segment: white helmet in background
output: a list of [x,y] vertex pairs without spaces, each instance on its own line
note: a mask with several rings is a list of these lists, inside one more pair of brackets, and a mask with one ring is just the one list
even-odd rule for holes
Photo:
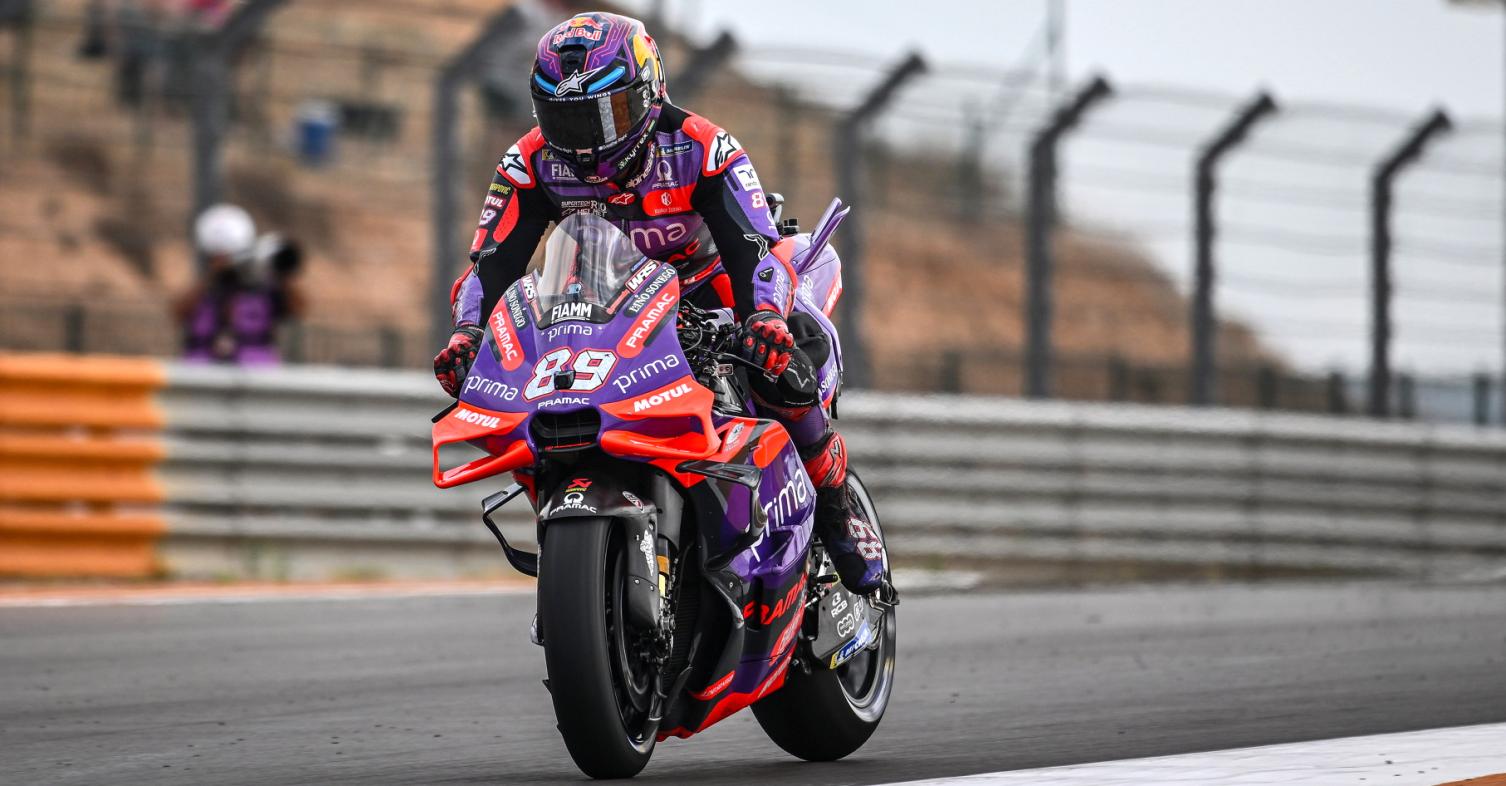
[[197,218],[195,224],[195,241],[198,248],[204,254],[214,256],[228,256],[239,260],[251,251],[256,239],[254,222],[248,213],[238,206],[222,203],[207,208]]

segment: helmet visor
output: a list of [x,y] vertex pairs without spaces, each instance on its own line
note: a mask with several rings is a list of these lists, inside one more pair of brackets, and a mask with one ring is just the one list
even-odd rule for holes
[[562,150],[577,151],[584,150],[599,151],[624,140],[648,113],[653,106],[647,85],[631,85],[604,95],[581,98],[547,98],[534,93],[533,98],[535,113],[544,139],[551,145]]

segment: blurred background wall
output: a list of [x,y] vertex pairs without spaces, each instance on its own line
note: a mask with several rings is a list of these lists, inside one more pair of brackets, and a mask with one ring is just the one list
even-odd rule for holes
[[[834,194],[858,205],[858,220],[837,239],[850,267],[843,326],[861,362],[858,387],[1176,404],[1195,403],[1500,424],[1503,395],[1502,124],[1480,93],[1499,95],[1500,60],[1480,61],[1481,40],[1500,43],[1500,8],[1418,0],[1377,28],[1350,4],[1314,12],[1288,2],[1247,10],[1116,12],[1088,1],[953,4],[920,18],[912,6],[731,9],[702,2],[628,2],[657,32],[670,68],[672,97],[735,132],[791,214],[811,224]],[[292,0],[283,3],[146,0],[6,0],[0,17],[0,348],[174,356],[180,337],[167,303],[196,276],[187,227],[209,196],[243,205],[261,226],[300,240],[308,311],[280,337],[288,362],[422,368],[431,362],[437,290],[464,269],[463,245],[498,154],[531,125],[523,81],[536,35],[583,3],[480,0]],[[1385,67],[1386,52],[1436,62],[1437,70]],[[1271,101],[1235,136],[1227,133],[1263,95]],[[1376,180],[1388,159],[1397,162],[1385,201]],[[1464,85],[1449,75],[1478,61],[1479,79]],[[1289,43],[1291,57],[1259,49],[1270,40]]]

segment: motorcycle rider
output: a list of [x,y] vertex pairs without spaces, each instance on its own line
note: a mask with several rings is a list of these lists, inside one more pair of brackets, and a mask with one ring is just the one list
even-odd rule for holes
[[757,175],[746,153],[728,131],[669,102],[660,52],[640,21],[616,14],[593,12],[577,15],[554,27],[540,40],[530,80],[536,126],[505,153],[497,165],[471,249],[472,266],[452,290],[455,329],[448,344],[435,359],[435,374],[447,393],[456,396],[480,345],[484,320],[509,285],[521,278],[547,226],[574,212],[588,211],[619,224],[646,257],[675,264],[688,300],[708,308],[731,308],[744,327],[741,349],[744,357],[764,370],[768,379],[754,381],[756,403],[788,429],[816,489],[816,526],[846,587],[863,595],[879,590],[883,582],[883,545],[859,515],[845,483],[848,454],[815,392],[814,368],[796,343],[810,333],[799,319],[792,333],[790,320],[797,280],[785,246],[771,252],[780,239]]

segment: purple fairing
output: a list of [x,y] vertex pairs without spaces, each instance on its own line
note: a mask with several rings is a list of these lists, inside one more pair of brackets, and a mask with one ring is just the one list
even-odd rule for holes
[[811,237],[808,233],[795,236],[796,248],[793,264],[799,277],[795,298],[795,310],[809,315],[816,320],[830,341],[832,351],[826,362],[818,371],[820,398],[825,405],[829,403],[839,381],[843,366],[840,338],[836,329],[827,314],[841,296],[841,260],[832,245],[823,245],[815,257],[809,257]]
[[[563,413],[597,409],[602,431],[625,430],[655,436],[673,436],[685,429],[673,419],[631,420],[613,416],[606,406],[640,401],[682,383],[697,384],[675,331],[680,287],[673,265],[646,260],[631,271],[612,309],[590,313],[595,322],[563,317],[575,314],[544,309],[532,275],[511,285],[489,319],[477,360],[463,384],[460,401],[480,410],[529,413],[510,433],[486,438],[476,446],[496,455],[517,439],[526,439],[535,456],[543,455],[529,422],[540,413]],[[756,498],[747,486],[706,477],[684,487],[689,502],[686,515],[696,517],[708,554],[729,549],[757,521],[766,524],[760,539],[735,554],[724,569],[738,578],[737,608],[774,609],[785,596],[799,591],[813,527],[815,492],[794,445],[776,421],[716,414],[712,417],[722,439],[722,449],[709,460],[762,467]],[[728,641],[717,672],[735,671],[730,692],[752,692],[788,665],[782,656],[793,645],[791,614],[775,624],[751,624]],[[552,384],[530,386],[547,357],[563,351],[577,357],[589,350],[614,356],[599,377],[574,384],[591,389],[555,391]],[[677,723],[694,731],[708,717],[713,701],[689,701]],[[516,340],[513,369],[507,370],[498,347],[499,331],[503,341]],[[766,443],[780,445],[771,455],[753,448]]]

